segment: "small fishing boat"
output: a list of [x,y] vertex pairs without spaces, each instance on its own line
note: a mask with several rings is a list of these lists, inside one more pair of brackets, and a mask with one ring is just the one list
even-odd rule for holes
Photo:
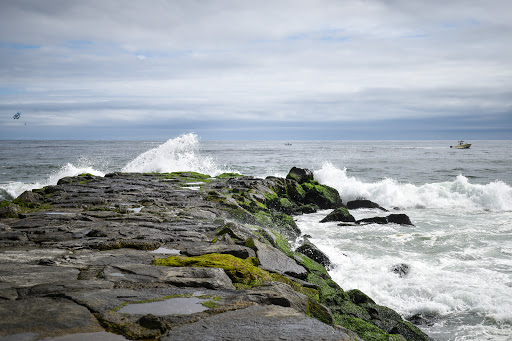
[[464,149],[468,149],[473,144],[469,143],[465,143],[465,142],[461,140],[462,141],[458,141],[458,145],[452,146],[449,147],[451,148]]

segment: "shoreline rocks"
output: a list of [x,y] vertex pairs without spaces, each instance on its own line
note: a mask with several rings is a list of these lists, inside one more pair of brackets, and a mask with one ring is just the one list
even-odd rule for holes
[[[156,173],[112,173],[101,177],[84,174],[59,180],[57,185],[26,192],[11,202],[0,203],[5,213],[0,219],[0,338],[23,336],[27,340],[89,334],[106,333],[113,340],[125,339],[168,340],[188,336],[190,340],[205,335],[213,339],[270,340],[277,335],[284,340],[324,339],[329,340],[370,340],[377,335],[384,340],[429,340],[428,336],[388,308],[377,305],[361,293],[347,293],[331,279],[326,269],[327,262],[311,243],[305,249],[295,250],[290,245],[302,234],[291,215],[316,208],[334,209],[344,206],[336,190],[315,182],[307,170],[294,169],[298,177],[256,179],[236,174],[223,174],[214,178],[194,172]],[[174,305],[191,307],[190,311],[172,310]],[[135,313],[125,313],[135,306],[146,309]],[[161,312],[162,303],[171,310]]]

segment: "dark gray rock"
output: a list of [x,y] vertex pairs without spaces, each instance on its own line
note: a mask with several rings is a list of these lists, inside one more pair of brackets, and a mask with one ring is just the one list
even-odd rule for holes
[[413,225],[409,217],[405,214],[390,214],[387,218],[389,223],[394,223],[402,225]]
[[[39,338],[67,334],[99,332],[104,331],[98,322],[85,306],[83,306],[66,299],[40,298],[33,298],[20,300],[0,302],[0,337],[6,337],[10,335],[29,333],[33,333]],[[20,318],[24,320],[20,325]]]
[[289,257],[279,250],[269,245],[260,242],[256,240],[254,241],[257,252],[257,256],[259,260],[261,268],[269,271],[287,275],[301,279],[305,279],[307,276],[307,272],[305,268],[297,264],[293,259]]
[[356,221],[354,217],[349,213],[348,209],[347,209],[343,207],[340,207],[335,209],[335,210],[331,212],[324,218],[320,221],[321,223],[330,222],[354,222]]
[[399,263],[401,264],[396,264],[392,266],[390,270],[394,273],[398,274],[400,278],[404,277],[409,274],[410,270],[410,266],[409,265],[404,263]]
[[315,178],[314,177],[313,172],[308,169],[293,167],[289,172],[287,176],[286,175],[286,179],[290,179],[294,180],[298,183],[300,184],[311,181]]
[[305,239],[302,245],[297,248],[296,251],[305,255],[323,266],[328,269],[331,268],[332,264],[328,256],[319,249],[312,243],[307,239]]
[[403,225],[409,225],[414,226],[408,216],[404,214],[391,214],[386,217],[379,217],[367,218],[356,221],[356,223],[361,225],[370,224],[384,224],[393,223]]
[[351,209],[371,208],[375,208],[379,209],[383,211],[387,211],[387,210],[376,203],[369,200],[361,199],[356,199],[358,200],[348,201],[346,205],[348,209],[353,210]]
[[182,340],[186,341],[205,340],[211,340],[222,341],[233,340],[266,341],[282,340],[297,341],[321,340],[326,341],[354,341],[359,339],[348,335],[343,331],[332,327],[317,320],[306,316],[294,309],[275,305],[268,306],[254,306],[239,310],[219,314],[192,324],[174,328],[163,337],[161,341]]

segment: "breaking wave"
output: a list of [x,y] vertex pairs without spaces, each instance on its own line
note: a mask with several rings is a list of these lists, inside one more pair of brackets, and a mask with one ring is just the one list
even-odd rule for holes
[[65,164],[57,171],[52,173],[45,179],[40,181],[28,183],[22,182],[10,182],[1,186],[0,191],[0,200],[10,200],[15,198],[25,191],[28,191],[34,189],[57,184],[58,180],[65,177],[74,176],[84,173],[88,173],[99,176],[104,176],[104,173],[95,169],[84,160],[80,164],[76,166],[70,163]]
[[338,169],[330,163],[325,162],[321,169],[314,172],[315,180],[337,189],[344,201],[362,198],[374,201],[385,207],[397,207],[406,208],[410,207],[447,208],[477,209],[497,212],[512,211],[512,187],[501,181],[496,181],[483,185],[470,183],[467,177],[459,174],[454,181],[416,185],[408,183],[400,183],[392,179],[384,179],[380,181],[371,183],[364,182],[356,177],[349,176],[346,169]]
[[199,141],[196,134],[190,133],[173,139],[170,139],[163,144],[153,149],[147,151],[141,154],[125,166],[121,171],[128,172],[160,172],[193,171],[214,176],[221,174],[226,171],[220,169],[211,157],[207,156],[201,155],[199,151]]

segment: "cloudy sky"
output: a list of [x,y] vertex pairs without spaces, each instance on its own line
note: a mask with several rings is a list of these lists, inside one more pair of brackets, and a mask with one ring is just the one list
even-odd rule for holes
[[[109,0],[0,0],[0,139],[139,139],[164,140],[193,131],[205,140],[244,139],[512,139],[512,0],[423,0],[312,0],[308,1],[172,0],[133,1]],[[17,110],[23,113],[19,120],[12,119]]]

